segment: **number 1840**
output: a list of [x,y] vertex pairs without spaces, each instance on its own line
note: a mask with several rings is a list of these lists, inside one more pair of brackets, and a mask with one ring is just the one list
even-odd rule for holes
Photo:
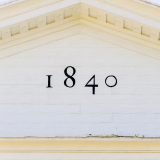
[[[76,69],[74,67],[70,66],[69,65],[66,69],[65,67],[64,73],[66,76],[67,77],[64,81],[64,85],[69,88],[71,88],[75,86],[76,82],[75,78],[73,77],[76,73]],[[107,76],[105,80],[105,84],[109,87],[115,87],[117,84],[117,78],[115,76],[111,75],[109,76]],[[92,87],[92,94],[95,94],[95,88],[98,87],[98,83],[97,85],[95,81],[95,76],[94,74],[90,80],[89,80],[85,86],[86,87]],[[48,84],[47,88],[52,88],[51,83],[51,79],[52,75],[47,75],[48,79]],[[114,78],[115,82],[113,85],[109,85],[107,82],[108,78]],[[68,70],[70,67],[73,71],[71,75],[69,73],[68,75]],[[72,85],[68,85],[67,82],[69,78],[72,82]],[[93,83],[91,85],[91,82],[93,79]]]

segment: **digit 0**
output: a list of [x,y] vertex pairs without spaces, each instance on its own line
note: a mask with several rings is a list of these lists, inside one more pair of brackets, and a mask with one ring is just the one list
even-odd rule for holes
[[[74,74],[75,76],[76,70],[74,67],[70,66],[68,66],[64,71],[64,73],[68,78],[65,79],[64,84],[66,87],[70,88],[74,87],[74,86],[76,82],[74,78],[73,79]],[[73,70],[73,74],[71,75],[68,74],[68,68],[72,68]],[[71,79],[73,84],[70,86],[67,84],[67,80],[70,79]]]
[[[112,75],[108,76],[105,80],[105,84],[109,87],[115,87],[117,84],[117,78],[115,76]],[[115,84],[111,86],[107,84],[107,79],[111,77],[113,77],[115,80]]]

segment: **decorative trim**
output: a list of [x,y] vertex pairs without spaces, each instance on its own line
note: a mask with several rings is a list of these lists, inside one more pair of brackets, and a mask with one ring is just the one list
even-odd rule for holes
[[[35,7],[33,7],[29,9],[24,10],[24,11],[14,15],[6,17],[4,17],[1,19],[0,20],[0,21],[8,19],[22,14],[32,11],[45,7],[59,2],[63,1],[65,0],[55,0],[51,1],[51,2],[39,5],[38,5]],[[21,0],[24,1],[28,1],[26,0]],[[7,6],[6,5],[6,7],[7,7]]]
[[[24,21],[20,23],[5,27],[5,28],[0,29],[0,42],[5,39],[16,35],[23,34],[30,31],[34,29],[36,29],[49,25],[53,23],[57,23],[64,20],[68,18],[73,19],[75,17],[80,16],[80,3],[77,4],[69,7],[63,8],[63,9],[52,12],[49,14],[44,15],[31,19]],[[67,17],[65,17],[65,12],[69,10],[71,10],[71,16]],[[17,28],[15,33],[13,34],[12,35],[11,31],[13,28]],[[7,29],[7,35],[11,35],[10,36],[6,36],[6,34],[4,34]],[[42,21],[43,18],[43,24],[40,24]],[[17,29],[20,28],[20,30]],[[62,0],[58,0],[60,1]],[[74,14],[73,12],[74,10]]]
[[[65,19],[69,19],[71,20],[76,17],[78,17],[81,19],[85,19],[92,22],[94,21],[94,23],[99,24],[104,26],[104,25],[108,24],[113,28],[116,30],[120,30],[125,32],[127,34],[131,32],[133,36],[137,37],[137,35],[141,35],[142,40],[144,36],[149,37],[152,41],[152,43],[159,44],[160,44],[160,30],[157,29],[134,21],[114,14],[108,12],[97,8],[95,8],[85,4],[80,3],[75,5],[64,8],[53,12],[49,14],[43,15],[33,19],[29,19],[29,20],[0,29],[0,39],[1,37],[0,44],[4,39],[8,39],[11,37],[16,36],[19,34],[23,34],[27,32],[29,32],[34,29],[37,29],[43,27],[52,23],[56,23],[65,21]],[[91,9],[92,13],[96,12],[95,16],[90,15],[90,11]],[[66,14],[71,14],[69,15],[64,15]]]
[[[143,36],[145,40],[142,40],[134,37],[123,33],[124,32],[119,32],[112,29],[101,26],[83,19],[78,19],[71,22],[64,24],[61,22],[49,25],[38,29],[33,30],[28,33],[17,36],[10,38],[13,41],[8,42],[9,38],[3,41],[8,43],[2,43],[4,44],[0,46],[0,59],[1,59],[15,55],[44,45],[70,37],[79,34],[83,34],[90,37],[100,40],[125,49],[153,58],[157,60],[160,60],[160,56],[159,52],[160,50],[160,46],[146,41],[143,41],[151,38]],[[70,19],[66,19],[67,22]],[[139,51],[139,48],[141,48],[141,51]],[[134,46],[137,45],[137,47]]]
[[152,138],[153,139],[133,138],[100,138],[96,137],[98,138],[0,138],[0,153],[160,153],[160,139]]
[[[146,18],[159,22],[160,22],[160,19],[157,19],[150,16],[146,16],[145,14],[139,13],[135,11],[124,7],[125,6],[119,5],[118,5],[112,2],[112,4],[110,1],[106,0],[98,0],[98,1],[103,3],[108,4],[117,8],[119,8],[126,11],[133,13],[137,15],[139,15]],[[144,2],[141,2],[141,0],[133,0],[133,1],[147,5],[152,6]]]

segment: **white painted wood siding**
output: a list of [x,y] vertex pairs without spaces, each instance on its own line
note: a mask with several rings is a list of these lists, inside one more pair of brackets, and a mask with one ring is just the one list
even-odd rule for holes
[[[31,136],[86,136],[90,134],[94,136],[98,135],[107,136],[117,135],[122,136],[135,136],[133,135],[152,137],[160,137],[160,61],[121,47],[82,34],[78,34],[70,37],[35,48],[13,56],[0,60],[0,137]],[[76,80],[76,85],[71,89],[64,86],[64,81],[66,77],[63,70],[68,66],[73,66],[76,70],[74,77]],[[110,75],[117,76],[118,82],[117,87],[109,88],[105,85],[105,78]],[[92,96],[92,89],[88,87],[84,87],[89,80],[95,73],[96,77],[96,84],[98,84],[98,88],[96,88],[96,94]],[[47,79],[46,75],[52,75],[52,89],[46,88],[47,84]],[[135,48],[139,47],[135,42]],[[36,39],[35,43],[40,40]]]

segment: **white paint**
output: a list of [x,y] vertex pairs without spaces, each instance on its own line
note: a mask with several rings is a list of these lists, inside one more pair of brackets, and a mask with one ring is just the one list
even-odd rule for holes
[[[159,70],[160,64],[159,60],[154,59],[138,53],[86,35],[78,34],[70,37],[35,48],[7,58],[0,60],[0,123],[0,137],[37,136],[47,137],[48,136],[86,136],[90,134],[107,136],[108,135],[130,136],[139,135],[137,136],[159,137],[160,129],[159,125],[160,119],[160,74]],[[70,89],[64,86],[64,81],[66,77],[63,70],[68,66],[72,66],[76,68],[76,75],[75,73],[76,84],[74,88]],[[105,78],[109,75],[115,75],[119,82],[115,88],[108,88],[105,84]],[[92,95],[92,89],[84,86],[95,73],[96,77],[96,82],[99,86],[96,90],[96,95]],[[53,89],[47,89],[47,74],[53,75],[52,80]],[[132,44],[138,51],[139,45],[132,42]],[[40,44],[40,38],[33,41]],[[106,40],[112,40],[112,38],[105,36]],[[84,28],[85,31],[89,33],[91,30]],[[120,38],[119,45],[124,40]],[[147,48],[155,53],[154,49]]]

